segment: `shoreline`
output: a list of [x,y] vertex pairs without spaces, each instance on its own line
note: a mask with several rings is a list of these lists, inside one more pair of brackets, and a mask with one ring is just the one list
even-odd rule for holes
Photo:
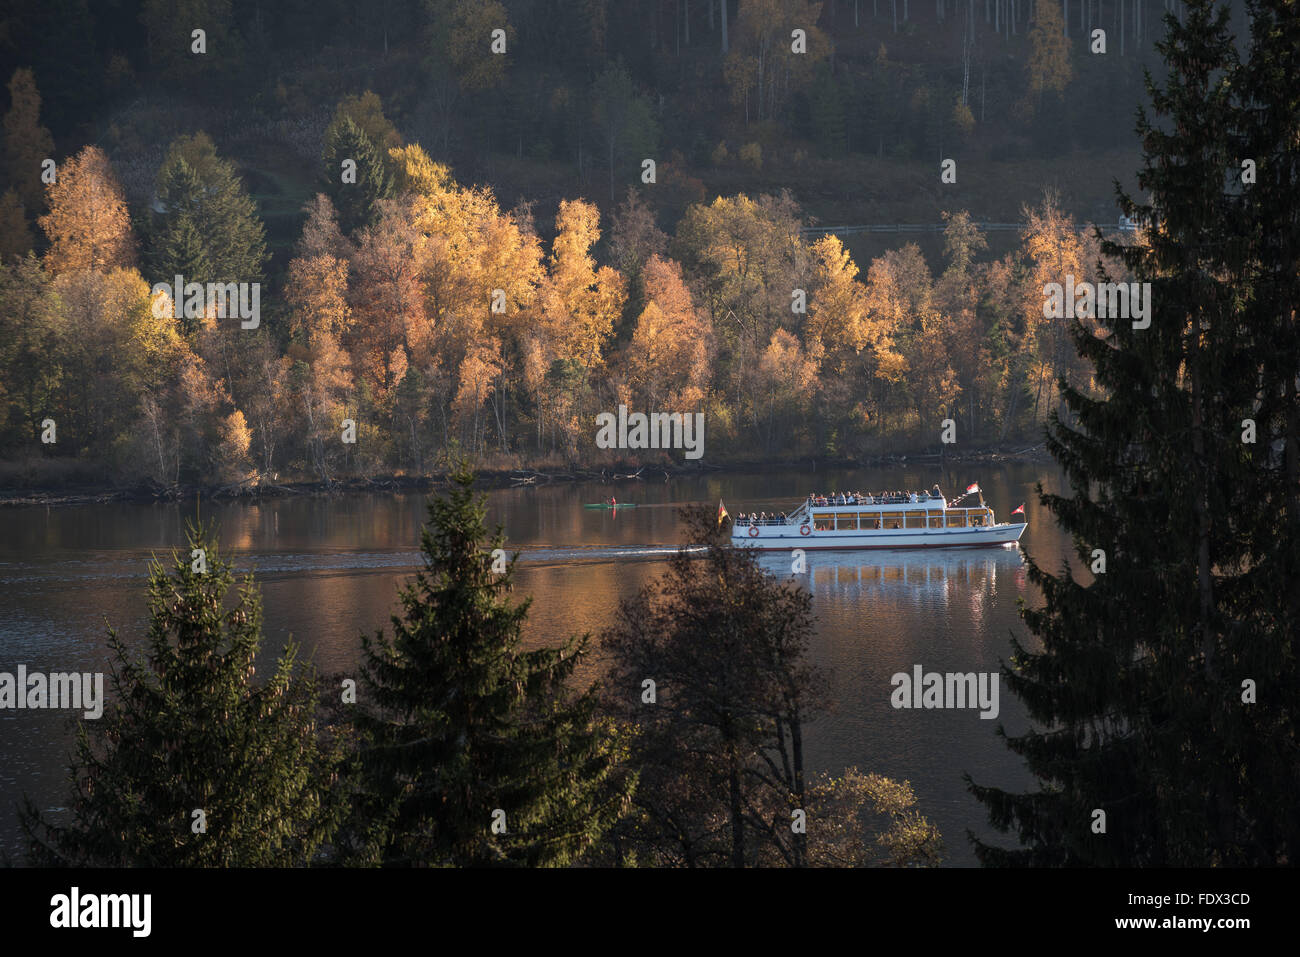
[[[691,464],[663,463],[616,463],[598,468],[483,469],[476,472],[475,487],[483,490],[544,486],[555,482],[590,481],[610,483],[701,475],[707,473],[766,472],[811,466],[812,471],[856,469],[956,463],[991,464],[1052,461],[1041,442],[1027,448],[1013,449],[989,447],[963,452],[894,454],[851,458],[807,458]],[[200,499],[259,501],[264,498],[433,491],[449,486],[446,472],[420,476],[392,475],[369,478],[348,478],[330,482],[308,481],[258,483],[256,479],[224,484],[164,486],[147,480],[129,486],[77,484],[0,488],[0,507],[16,508],[116,504],[149,504]]]

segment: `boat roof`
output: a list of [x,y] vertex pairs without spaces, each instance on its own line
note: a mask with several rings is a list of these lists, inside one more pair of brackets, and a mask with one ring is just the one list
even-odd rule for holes
[[[886,504],[878,502],[835,505],[816,505],[809,507],[812,513],[835,513],[847,511],[875,510],[890,511],[944,510],[949,507],[943,498],[932,498],[915,502],[890,503]],[[973,504],[969,506],[950,506],[954,508],[978,508],[983,506]]]
[[879,501],[846,504],[808,505],[806,501],[800,505],[796,511],[808,510],[811,514],[836,514],[842,512],[854,512],[863,510],[892,512],[897,511],[939,510],[956,509],[986,509],[986,505],[979,502],[972,502],[968,504],[950,504],[942,497],[931,496],[914,502],[897,502],[883,503]]

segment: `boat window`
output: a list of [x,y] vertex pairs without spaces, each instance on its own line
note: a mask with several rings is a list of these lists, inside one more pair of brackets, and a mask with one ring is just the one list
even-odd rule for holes
[[834,529],[834,516],[827,514],[815,514],[813,520],[813,528],[818,531],[827,531]]
[[880,529],[880,513],[876,512],[864,512],[859,514],[860,524],[860,529]]
[[906,511],[905,516],[906,528],[922,528],[926,527],[926,513],[923,511]]
[[903,527],[903,515],[899,512],[888,512],[883,514],[883,527],[886,529],[898,529]]
[[949,510],[945,513],[947,527],[951,528],[956,527],[966,527],[966,510],[959,509]]
[[928,520],[930,528],[943,528],[943,511],[928,511]]
[[837,516],[836,525],[837,530],[857,530],[858,524],[856,513],[842,513]]
[[988,514],[985,510],[976,511],[972,510],[969,515],[971,527],[981,527],[987,525]]

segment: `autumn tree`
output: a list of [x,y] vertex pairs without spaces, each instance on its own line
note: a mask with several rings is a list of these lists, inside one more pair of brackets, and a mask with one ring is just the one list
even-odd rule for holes
[[1027,222],[1022,238],[1022,253],[1030,266],[1030,275],[1024,287],[1023,305],[1025,320],[1034,348],[1033,386],[1035,395],[1033,413],[1036,422],[1041,408],[1045,414],[1055,406],[1054,384],[1057,374],[1070,368],[1074,352],[1070,343],[1067,323],[1061,319],[1044,318],[1044,286],[1049,283],[1067,284],[1069,275],[1074,277],[1076,283],[1082,282],[1097,257],[1075,226],[1074,219],[1063,211],[1057,194],[1049,189],[1036,207],[1024,206],[1021,211]]
[[61,360],[62,346],[66,330],[58,300],[48,276],[35,256],[28,256],[8,264],[0,263],[0,400],[3,404],[2,432],[6,449],[15,451],[25,446],[30,448],[39,441],[41,421],[52,412],[57,412],[64,372]]
[[11,188],[0,195],[0,261],[9,260],[22,256],[33,248],[34,237],[25,214],[25,209],[16,191]]
[[668,236],[658,227],[654,210],[646,204],[635,187],[629,186],[625,200],[613,213],[610,234],[610,250],[614,265],[630,284],[639,279],[640,271],[648,259],[654,255],[664,256],[667,252]]
[[57,354],[64,370],[61,394],[65,442],[109,460],[115,443],[129,436],[141,394],[152,390],[169,372],[177,344],[175,326],[169,317],[155,317],[148,285],[134,269],[114,269],[106,272],[92,271],[65,272],[53,278],[53,288],[60,305],[59,313],[63,331]]
[[974,262],[977,253],[987,249],[987,242],[966,211],[951,213],[945,210],[944,252],[947,264],[935,287],[936,305],[945,319],[946,333],[950,340],[949,363],[954,372],[965,416],[966,436],[970,439],[977,437],[977,411],[983,401],[997,390],[989,375],[993,362],[980,309],[980,297],[975,291],[985,288],[984,273]]
[[[804,724],[818,709],[824,681],[805,656],[812,625],[810,595],[790,583],[778,583],[759,568],[752,552],[730,548],[719,540],[716,519],[706,508],[686,513],[691,546],[707,545],[704,563],[683,548],[670,561],[666,574],[621,603],[614,621],[600,638],[612,660],[604,700],[608,712],[634,727],[632,763],[642,776],[635,799],[638,812],[621,831],[625,842],[659,864],[744,867],[762,863],[806,864],[806,840],[790,828],[791,809],[804,807],[807,785],[804,767]],[[653,704],[646,704],[646,676],[653,676]]]
[[771,453],[782,447],[788,448],[797,440],[809,417],[809,402],[819,387],[816,362],[795,335],[783,329],[777,329],[760,355],[754,377],[756,402],[753,411],[754,421],[765,450]]
[[5,170],[12,189],[29,215],[34,216],[40,211],[45,199],[42,178],[42,164],[54,157],[54,145],[50,132],[39,122],[41,101],[33,72],[27,68],[18,68],[9,81],[10,107],[3,119],[5,146]]
[[[340,451],[340,427],[353,383],[350,358],[341,345],[352,329],[353,315],[349,297],[350,262],[345,257],[350,248],[340,234],[333,207],[322,193],[307,205],[308,218],[298,245],[298,255],[290,262],[288,271],[289,329],[293,344],[279,369],[269,364],[261,365],[261,378],[272,394],[282,389],[298,420],[303,424],[302,437],[306,444],[313,470],[324,483],[331,481]],[[262,426],[266,435],[270,427],[269,421]]]
[[820,396],[811,419],[822,441],[828,440],[832,431],[865,432],[879,414],[877,395],[883,387],[901,380],[907,364],[896,348],[895,336],[899,330],[884,314],[872,309],[866,286],[858,280],[859,269],[839,238],[830,234],[813,243],[812,252],[816,266],[815,283],[810,296],[803,340],[809,357],[817,363],[819,373],[813,378]]
[[558,357],[575,360],[589,370],[601,363],[604,345],[621,310],[626,293],[624,279],[610,267],[597,268],[591,250],[599,238],[599,210],[593,204],[577,200],[561,202],[556,219],[556,233],[548,263],[548,272],[539,292],[543,324],[556,343]]
[[[504,81],[515,34],[505,7],[499,0],[425,0],[427,55],[422,63],[429,78],[433,104],[438,114],[441,152],[447,153],[454,109],[462,93],[471,95],[499,87]],[[494,54],[491,48],[493,30],[505,31],[506,53]]]
[[643,272],[645,305],[638,318],[632,338],[623,355],[630,383],[637,397],[636,407],[651,410],[673,409],[684,413],[700,408],[708,387],[712,341],[712,330],[705,317],[696,310],[678,264],[653,254],[646,263]]
[[446,441],[455,402],[476,433],[487,412],[469,404],[473,395],[489,401],[501,449],[509,448],[507,422],[521,392],[536,392],[536,383],[525,376],[525,389],[519,389],[508,375],[481,376],[488,368],[519,362],[527,335],[546,340],[545,349],[553,356],[560,345],[535,310],[535,299],[543,274],[541,246],[526,210],[505,213],[489,188],[460,186],[453,180],[447,167],[433,162],[417,145],[392,152],[399,169],[401,200],[414,230],[406,260],[417,266],[423,292],[418,311],[421,321],[406,324],[412,377],[398,397],[411,434],[410,454],[417,454],[420,443],[415,418],[429,413],[441,423]]
[[831,235],[818,239],[811,249],[816,263],[816,284],[809,302],[805,336],[810,344],[814,342],[829,354],[859,353],[870,348],[879,362],[887,366],[897,362],[892,346],[892,332],[885,317],[872,311],[866,288],[857,278],[859,271],[851,256],[838,237]]
[[364,228],[356,238],[356,250],[352,259],[352,280],[350,291],[355,333],[344,340],[351,353],[354,373],[365,380],[376,414],[388,415],[393,391],[405,373],[410,356],[407,343],[421,341],[429,329],[424,296],[424,275],[430,249],[415,221],[413,208],[399,200],[381,201],[379,214],[374,224]]
[[133,266],[135,259],[135,243],[125,198],[105,154],[96,146],[88,146],[61,166],[57,180],[46,188],[48,212],[38,220],[50,243],[45,259],[46,267],[52,273],[80,270],[106,271],[115,267]]
[[[813,621],[811,596],[792,581],[781,582],[763,571],[751,550],[730,548],[711,509],[695,507],[686,511],[687,543],[670,560],[666,573],[624,601],[600,640],[611,657],[603,692],[604,709],[633,729],[630,763],[640,776],[632,814],[614,830],[607,862],[692,867],[908,865],[937,862],[941,846],[937,830],[917,811],[908,785],[849,769],[838,779],[805,770],[805,724],[828,705],[825,676],[807,659]],[[806,814],[806,834],[791,826],[796,810]]]
[[812,778],[808,788],[808,863],[813,867],[938,866],[942,861],[943,842],[937,827],[917,810],[915,793],[907,781],[897,781],[850,766],[839,777],[825,772]]
[[380,97],[370,89],[361,94],[344,96],[337,105],[331,127],[341,124],[344,119],[350,119],[380,152],[385,162],[389,161],[389,151],[403,146],[402,137],[390,119],[385,115]]
[[692,205],[679,224],[673,245],[674,257],[701,282],[714,323],[747,340],[753,349],[765,346],[777,324],[793,325],[798,315],[791,310],[792,290],[801,287],[809,265],[808,254],[800,235],[802,212],[787,192],[778,196],[762,195],[756,201],[743,194],[732,197],[718,197],[709,205]]
[[[749,0],[740,6],[734,33],[733,47],[726,60],[724,74],[735,102],[738,98],[745,103],[748,116],[749,90],[753,91],[755,105],[754,118],[760,120],[777,116],[789,101],[791,94],[807,87],[812,81],[816,65],[827,57],[831,50],[831,40],[817,26],[822,4],[807,0]],[[797,53],[793,48],[792,32],[796,29],[804,30],[805,50]]]
[[1064,34],[1061,12],[1055,0],[1034,0],[1033,25],[1029,31],[1030,56],[1027,65],[1028,91],[1034,97],[1034,106],[1045,91],[1050,91],[1059,94],[1063,93],[1072,76],[1069,41]]

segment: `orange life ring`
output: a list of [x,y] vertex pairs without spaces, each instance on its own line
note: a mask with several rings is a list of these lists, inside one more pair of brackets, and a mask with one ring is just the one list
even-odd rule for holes
[[750,537],[757,537],[759,534],[759,528],[755,525],[751,525],[749,532]]
[[800,535],[806,536],[810,534],[810,530],[809,525],[805,524],[800,527]]

